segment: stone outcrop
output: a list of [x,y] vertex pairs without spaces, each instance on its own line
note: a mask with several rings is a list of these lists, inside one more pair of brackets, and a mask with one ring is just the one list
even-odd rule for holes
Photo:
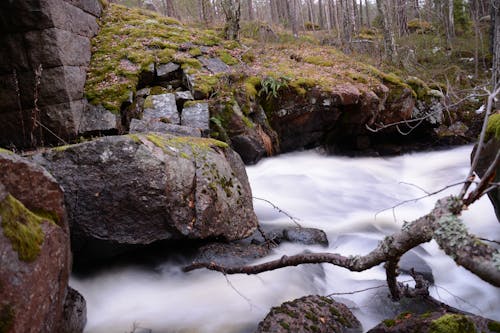
[[91,51],[90,39],[97,33],[99,28],[97,21],[102,9],[99,0],[21,0],[17,1],[2,1],[0,7],[0,71],[0,146],[12,145],[21,147],[39,145],[43,141],[58,142],[57,136],[66,139],[75,137],[80,130],[81,120],[85,107],[83,95],[87,67],[90,61]]
[[1,151],[0,156],[0,224],[0,327],[2,332],[56,332],[63,319],[63,311],[70,271],[70,257],[69,234],[64,203],[63,192],[53,177],[40,167],[6,151]]
[[282,332],[313,332],[317,333],[326,332],[350,332],[348,333],[362,332],[361,324],[344,304],[335,301],[329,298],[320,296],[307,296],[288,302],[283,303],[281,306],[272,308],[270,312],[258,326],[256,333],[260,333],[271,332],[275,333]]
[[154,134],[132,134],[127,136],[106,137],[90,142],[53,149],[33,157],[35,161],[47,168],[60,183],[65,192],[65,199],[68,210],[75,261],[112,256],[118,252],[136,245],[146,245],[156,241],[178,239],[205,239],[216,238],[226,240],[242,239],[250,235],[258,224],[252,205],[251,192],[243,163],[237,154],[224,143],[210,139]]
[[438,311],[436,312],[429,312],[419,315],[415,315],[411,313],[403,313],[392,319],[385,320],[375,327],[368,331],[368,333],[417,332],[427,333],[434,332],[482,332],[489,333],[498,332],[500,328],[500,322],[493,321],[479,316],[448,313],[444,311]]

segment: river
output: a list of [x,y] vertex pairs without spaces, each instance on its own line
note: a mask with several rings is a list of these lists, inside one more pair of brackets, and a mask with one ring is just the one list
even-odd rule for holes
[[[254,197],[267,199],[297,219],[302,226],[319,228],[327,233],[330,245],[328,250],[343,254],[366,254],[386,235],[399,229],[405,221],[410,221],[430,211],[436,199],[459,191],[459,186],[450,188],[433,197],[410,202],[392,209],[398,203],[426,195],[423,191],[432,192],[464,179],[468,170],[471,145],[443,151],[418,153],[388,158],[350,158],[324,155],[317,151],[296,152],[266,159],[247,169]],[[180,261],[170,260],[149,269],[135,266],[115,268],[83,278],[72,277],[70,284],[85,296],[88,309],[88,320],[85,332],[92,333],[132,332],[134,326],[152,329],[154,333],[209,333],[214,332],[235,333],[252,332],[271,307],[292,299],[306,295],[350,292],[384,285],[385,277],[383,268],[379,266],[361,273],[355,273],[329,265],[311,265],[283,269],[254,276],[235,275],[226,277],[219,273],[201,270],[183,274]],[[435,285],[431,287],[431,294],[449,305],[500,321],[500,289],[491,286],[457,265],[432,242],[420,246],[414,253],[430,266],[434,275]],[[364,292],[336,296],[351,307],[366,331],[389,315],[383,289],[371,289]],[[462,215],[471,231],[490,239],[500,240],[500,229],[489,201],[484,197]],[[267,225],[293,225],[290,219],[264,201],[254,200],[254,206],[260,222]],[[302,246],[295,244],[284,244],[274,250],[273,258],[305,251],[326,251],[318,246]],[[406,275],[400,275],[400,281],[411,279]]]

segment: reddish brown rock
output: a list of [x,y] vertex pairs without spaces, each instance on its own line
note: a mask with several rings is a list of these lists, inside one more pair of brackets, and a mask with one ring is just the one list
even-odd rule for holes
[[2,151],[0,155],[0,217],[0,332],[56,332],[61,322],[70,269],[70,256],[69,235],[63,201],[63,192],[52,177],[42,168],[32,164],[13,154]]

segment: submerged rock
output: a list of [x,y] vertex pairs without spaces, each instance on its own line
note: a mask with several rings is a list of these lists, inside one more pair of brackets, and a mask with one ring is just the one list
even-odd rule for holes
[[42,168],[10,152],[0,150],[0,214],[0,332],[57,332],[62,318],[64,303],[70,271],[70,258],[69,234],[62,191],[55,179]]
[[419,315],[408,313],[403,313],[392,319],[385,320],[375,327],[368,331],[368,333],[410,332],[433,333],[445,333],[449,332],[464,333],[482,332],[487,333],[498,332],[500,329],[500,323],[480,316],[449,313],[443,311],[430,312]]
[[77,291],[70,287],[68,287],[67,294],[65,299],[64,306],[63,316],[60,328],[58,332],[63,333],[74,333],[83,332],[87,321],[86,314],[86,302],[82,295]]
[[313,332],[317,333],[324,332],[348,332],[353,333],[362,331],[361,323],[357,320],[348,308],[343,304],[326,297],[318,296],[307,296],[288,302],[283,303],[281,306],[272,308],[268,315],[259,324],[256,333],[260,333],[271,332],[275,333],[280,332]]
[[109,257],[138,245],[147,245],[159,240],[219,238],[228,241],[245,238],[250,235],[256,227],[257,221],[252,204],[251,192],[244,166],[239,156],[225,144],[216,140],[155,134],[134,134],[126,136],[105,137],[94,141],[58,148],[36,155],[33,159],[48,169],[63,187],[71,226],[72,245],[76,260],[89,260]]

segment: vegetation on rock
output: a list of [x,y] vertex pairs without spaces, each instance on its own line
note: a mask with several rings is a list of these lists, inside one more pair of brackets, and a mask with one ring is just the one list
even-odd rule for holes
[[29,210],[18,200],[9,194],[0,204],[0,209],[1,225],[5,236],[11,241],[13,249],[18,252],[19,259],[25,261],[33,261],[38,257],[44,240],[44,234],[40,225],[46,221],[53,222],[49,219],[38,215]]

